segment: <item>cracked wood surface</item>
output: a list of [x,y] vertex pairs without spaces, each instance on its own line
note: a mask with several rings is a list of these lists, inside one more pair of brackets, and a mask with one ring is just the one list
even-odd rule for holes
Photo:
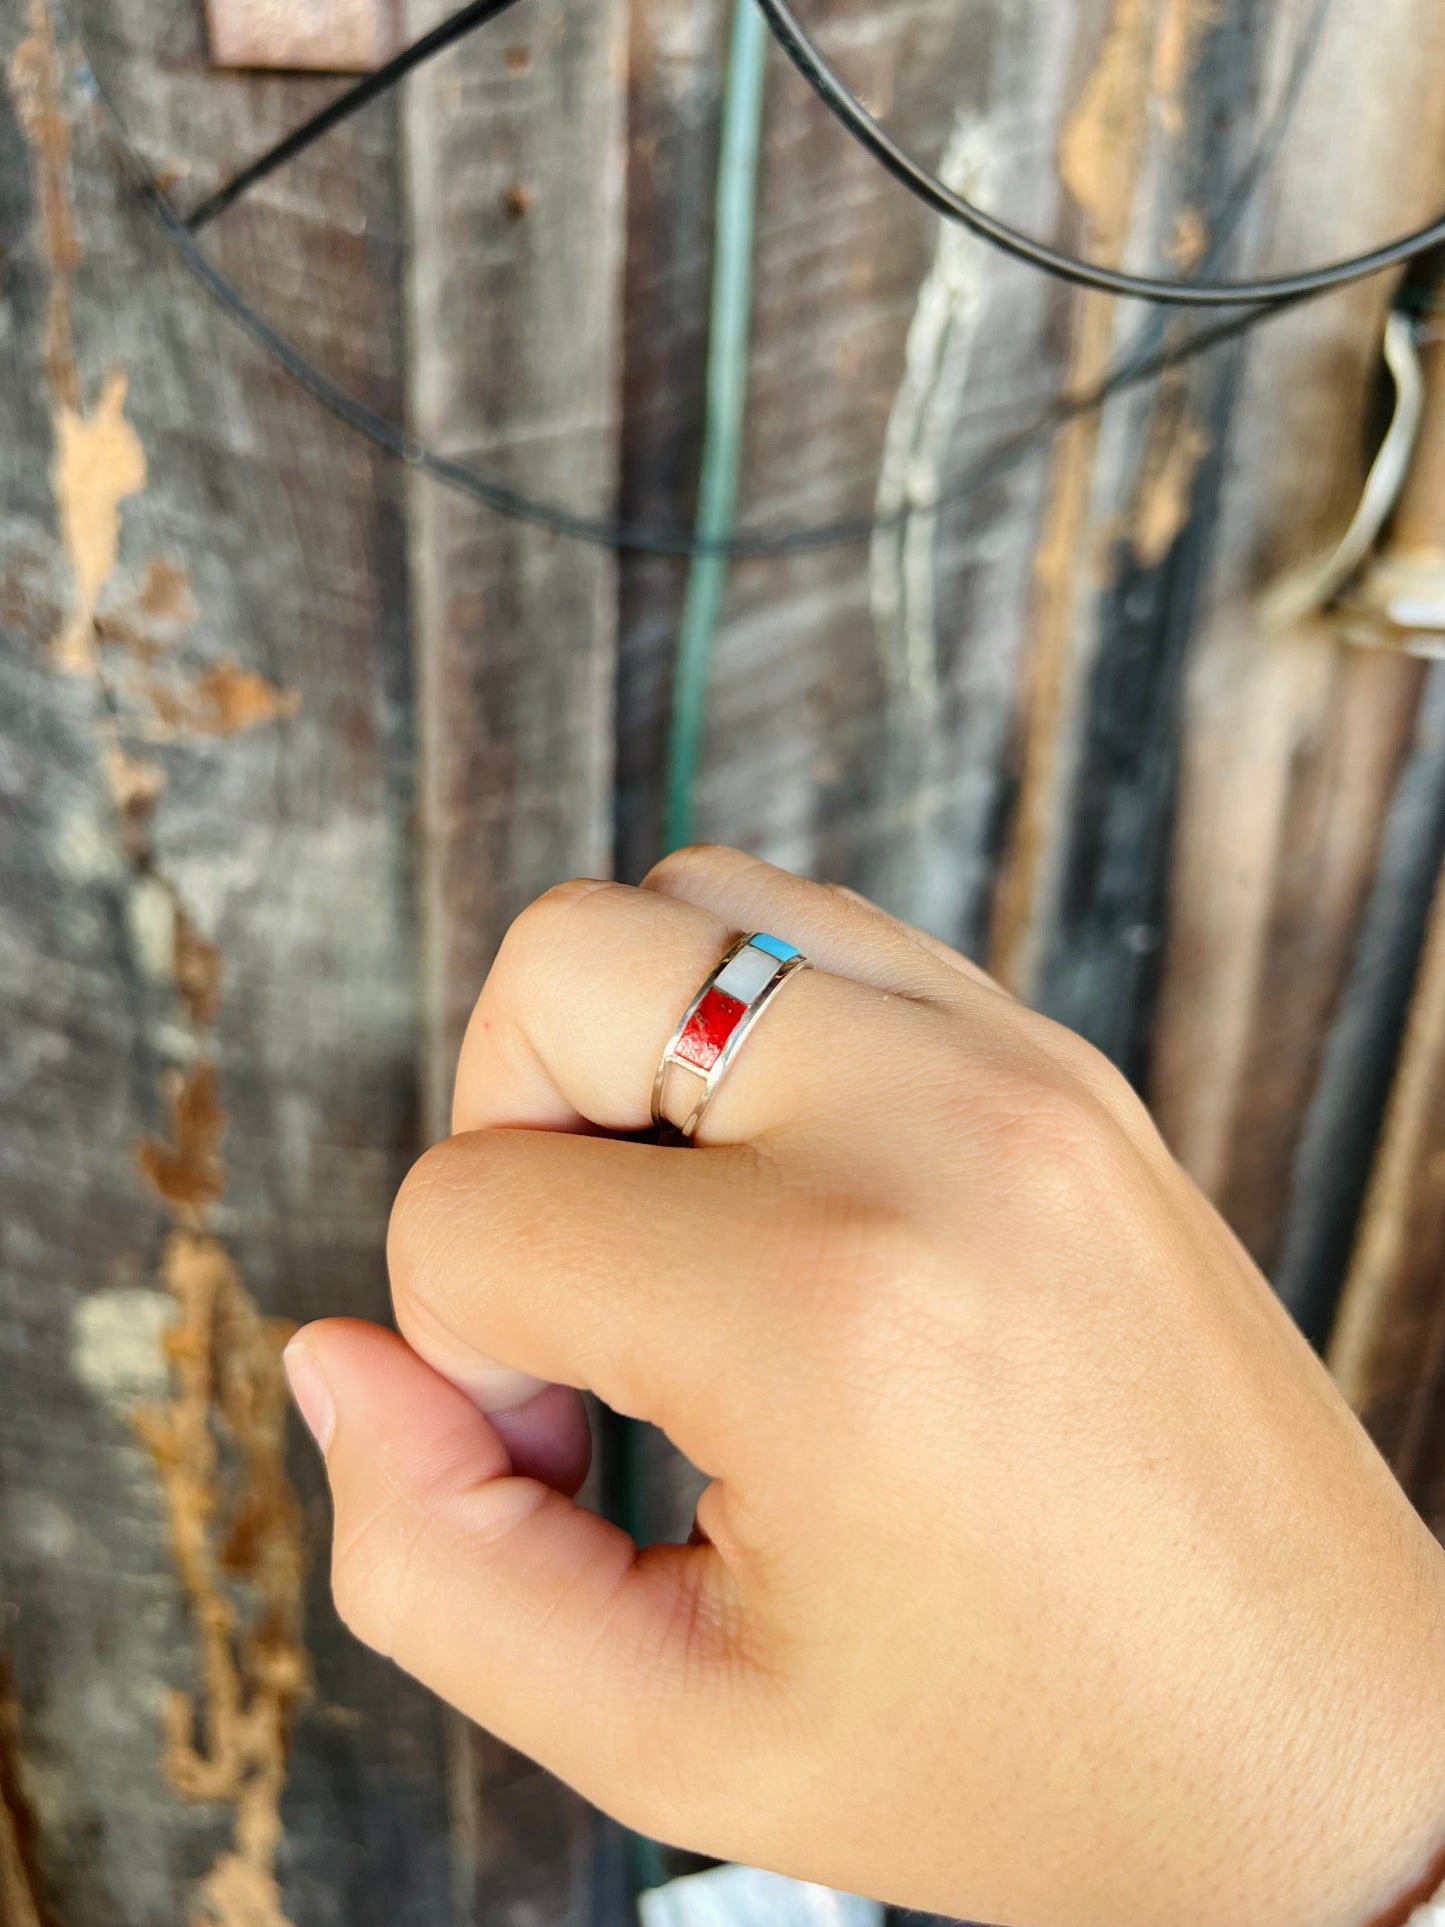
[[[449,1904],[443,1738],[432,1703],[342,1633],[326,1601],[320,1468],[287,1422],[278,1346],[291,1321],[328,1309],[383,1310],[379,1244],[388,1196],[411,1148],[415,1093],[404,615],[397,478],[248,359],[218,355],[214,317],[174,273],[138,209],[122,195],[86,112],[75,55],[39,3],[0,26],[7,351],[22,379],[3,383],[3,523],[3,883],[4,1261],[0,1305],[0,1581],[34,1834],[37,1903],[57,1922],[116,1927],[164,1919],[220,1927],[438,1921]],[[236,216],[216,245],[283,324],[313,332],[382,407],[399,405],[398,215],[384,114]],[[212,78],[189,11],[128,4],[76,9],[118,104],[156,165],[197,180],[271,137],[306,94]],[[318,327],[313,295],[327,284],[347,327]]]

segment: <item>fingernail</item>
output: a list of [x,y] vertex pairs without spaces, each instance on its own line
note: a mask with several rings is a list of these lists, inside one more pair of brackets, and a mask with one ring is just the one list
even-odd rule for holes
[[446,1331],[437,1327],[428,1313],[416,1317],[406,1335],[413,1348],[427,1364],[467,1395],[484,1415],[513,1410],[543,1390],[547,1382],[471,1352],[462,1350]]
[[484,1415],[512,1412],[525,1405],[547,1387],[548,1382],[502,1366],[461,1364],[428,1359],[433,1366],[469,1397]]
[[294,1400],[303,1419],[324,1456],[329,1449],[335,1425],[335,1408],[330,1388],[310,1349],[300,1337],[292,1340],[283,1353],[283,1362]]

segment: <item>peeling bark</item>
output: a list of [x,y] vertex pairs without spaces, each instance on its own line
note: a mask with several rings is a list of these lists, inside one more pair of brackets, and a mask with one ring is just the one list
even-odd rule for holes
[[[280,1358],[291,1323],[260,1317],[223,1245],[204,1229],[225,1185],[220,1141],[226,1122],[215,1063],[204,1057],[165,1076],[170,1141],[146,1138],[135,1149],[138,1172],[181,1224],[167,1245],[161,1276],[180,1308],[165,1344],[177,1381],[172,1404],[134,1416],[163,1486],[176,1563],[198,1640],[201,1693],[171,1695],[164,1739],[166,1776],[182,1798],[234,1807],[234,1838],[197,1887],[188,1911],[194,1927],[288,1927],[275,1877],[289,1733],[294,1709],[309,1691],[310,1667],[300,1634],[304,1572],[298,1502],[284,1470],[284,1427],[289,1404]],[[11,62],[11,84],[41,177],[46,249],[51,267],[49,374],[54,398],[56,507],[75,588],[71,616],[55,648],[60,670],[92,679],[112,701],[101,711],[96,752],[114,800],[123,861],[161,892],[173,919],[172,969],[177,1000],[202,1049],[220,1010],[221,958],[156,856],[152,831],[164,777],[131,759],[122,741],[127,720],[100,665],[95,617],[121,558],[121,505],[147,486],[146,451],[126,415],[127,375],[114,369],[93,412],[83,413],[70,304],[71,278],[82,257],[69,188],[70,128],[61,103],[62,78],[52,19],[43,0],[32,0],[30,35]],[[296,713],[300,700],[253,672],[223,661],[206,668],[184,692],[154,682],[145,687],[157,734],[231,735]],[[175,566],[153,557],[136,600],[148,617],[167,622],[192,613],[189,583]],[[240,1461],[231,1492],[223,1476],[218,1429]]]
[[[283,1467],[288,1400],[280,1359],[293,1324],[259,1316],[223,1246],[212,1236],[177,1229],[168,1242],[161,1272],[181,1314],[165,1338],[177,1385],[169,1406],[137,1412],[135,1425],[154,1460],[165,1494],[175,1560],[189,1603],[199,1643],[200,1692],[170,1696],[163,1763],[171,1785],[185,1800],[229,1804],[235,1811],[233,1842],[198,1885],[188,1915],[195,1927],[289,1927],[275,1875],[289,1739],[294,1712],[311,1690],[310,1665],[300,1637],[304,1572],[299,1507]],[[240,1461],[228,1491],[218,1431]]]

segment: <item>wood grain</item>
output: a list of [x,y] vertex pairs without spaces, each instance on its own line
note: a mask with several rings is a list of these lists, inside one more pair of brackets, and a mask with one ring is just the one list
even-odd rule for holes
[[[1029,695],[1019,749],[1019,803],[1009,824],[993,933],[994,959],[1043,1009],[1091,1039],[1136,1079],[1145,1061],[1176,788],[1181,686],[1205,567],[1216,539],[1219,491],[1229,455],[1240,351],[1221,349],[1109,403],[1093,437],[1062,437],[1052,457],[1050,537],[1039,550],[1029,638]],[[1182,2],[1154,9],[1147,64],[1120,56],[1131,14],[1119,7],[1065,124],[1059,157],[1093,252],[1219,275],[1235,272],[1255,204],[1242,196],[1284,84],[1271,73],[1257,15],[1248,7],[1202,8]],[[1071,300],[1078,380],[1130,360],[1185,339],[1193,324],[1176,316],[1118,312],[1100,341],[1096,304],[1075,295]],[[1131,127],[1135,158],[1128,169],[1110,161],[1114,122]]]
[[[1277,321],[1252,345],[1243,383],[1227,488],[1185,695],[1182,784],[1150,1094],[1172,1145],[1267,1268],[1277,1261],[1289,1206],[1291,1170],[1357,936],[1384,822],[1412,735],[1421,674],[1415,664],[1349,651],[1327,619],[1279,635],[1261,619],[1260,598],[1277,579],[1336,539],[1358,497],[1387,290],[1377,281]],[[1322,258],[1423,218],[1445,198],[1445,100],[1436,48],[1445,26],[1397,0],[1368,23],[1336,18],[1270,201],[1270,238],[1260,260]],[[1387,158],[1384,121],[1404,112],[1413,130],[1408,148]],[[1337,102],[1349,99],[1358,129],[1351,143],[1337,141]]]
[[[622,339],[621,510],[629,521],[679,528],[692,526],[703,417],[712,236],[722,78],[727,39],[727,8],[717,0],[653,0],[629,9],[626,208],[627,230]],[[685,563],[630,554],[619,559],[615,859],[618,876],[635,882],[663,852],[663,801],[673,653],[685,579]]]
[[[118,181],[85,107],[76,58],[38,5],[0,23],[7,380],[0,524],[3,1019],[0,1040],[7,1114],[0,1163],[0,1585],[41,1867],[57,1921],[121,1927],[208,1911],[214,1927],[437,1922],[449,1906],[443,1765],[433,1704],[341,1631],[326,1595],[324,1486],[314,1452],[284,1422],[276,1342],[284,1322],[326,1311],[382,1312],[381,1229],[415,1132],[414,940],[407,826],[406,648],[397,479],[221,329]],[[216,230],[215,245],[258,301],[382,407],[400,405],[393,134],[385,114],[351,127]],[[305,84],[213,78],[193,10],[130,1],[72,10],[111,97],[155,163],[209,181],[319,99]]]
[[50,1927],[52,1917],[44,1900],[37,1848],[38,1828],[27,1789],[18,1710],[7,1661],[0,1654],[0,1921],[7,1927]]
[[[1013,714],[1010,588],[1027,575],[1033,486],[1027,478],[918,523],[871,552],[866,542],[833,554],[736,565],[717,645],[711,726],[699,796],[703,833],[858,884],[950,931],[977,921],[998,790],[996,708]],[[872,510],[885,464],[889,506],[903,478],[963,463],[1007,428],[1057,365],[1048,290],[966,245],[961,264],[951,249],[908,363],[914,306],[941,242],[937,225],[849,144],[785,64],[771,63],[766,107],[742,521],[766,529]],[[634,221],[629,259],[627,472],[631,502],[687,520],[696,448],[708,262],[697,241],[709,217],[714,138],[703,121],[717,95],[718,10],[698,15],[647,7],[634,27],[634,68],[646,115],[633,157]],[[827,54],[917,151],[935,158],[952,149],[1008,213],[1047,228],[1057,202],[1050,143],[1070,31],[1052,7],[951,9],[929,0],[904,0],[886,19],[837,0],[809,14]],[[622,865],[634,875],[661,852],[656,806],[680,574],[664,565],[625,564],[620,739]],[[933,572],[934,525],[941,524],[937,585],[941,698],[924,713],[896,669],[930,614],[902,606],[896,585]],[[954,274],[1009,291],[980,330],[950,318]],[[888,610],[874,621],[875,577]]]
[[1383,821],[1377,858],[1364,901],[1338,1005],[1321,1050],[1319,1066],[1291,1169],[1287,1207],[1274,1276],[1277,1289],[1314,1343],[1325,1345],[1341,1291],[1399,1054],[1437,873],[1445,854],[1445,676],[1436,668],[1425,677],[1413,733]]
[[[620,0],[581,8],[540,0],[523,14],[430,64],[413,79],[403,112],[412,235],[409,319],[411,424],[425,439],[533,494],[594,515],[610,513],[617,479],[627,14]],[[612,554],[499,518],[422,480],[412,492],[410,571],[415,656],[424,1003],[420,1054],[428,1135],[446,1133],[453,1071],[464,1025],[507,924],[535,895],[572,874],[607,875],[611,865],[617,570]],[[451,1732],[455,1907],[466,1920],[542,1919],[559,1927],[611,1916],[618,1871],[615,1835],[573,1794],[459,1719]],[[446,7],[412,6],[407,25],[412,38],[434,25]]]
[[[421,71],[406,102],[406,137],[413,224],[411,421],[420,435],[534,493],[594,513],[610,510],[617,466],[618,335],[623,235],[623,95],[626,67],[626,13],[617,2],[577,12],[544,0],[507,35],[460,46]],[[413,494],[412,584],[421,768],[430,1118],[441,1122],[463,1024],[506,925],[538,890],[573,873],[604,874],[610,866],[616,568],[610,553],[507,522],[425,482]],[[421,33],[443,9],[412,13],[408,33]]]
[[[1441,1447],[1445,1327],[1445,959],[1445,667],[1430,669],[1420,707],[1413,783],[1405,781],[1394,815],[1413,810],[1404,843],[1416,857],[1414,869],[1394,891],[1406,916],[1417,909],[1425,931],[1384,929],[1372,947],[1354,1001],[1366,1014],[1408,1005],[1408,1018],[1387,1034],[1372,1056],[1394,1079],[1386,1110],[1383,1093],[1362,1092],[1358,1074],[1338,1108],[1379,1144],[1327,1356],[1339,1384],[1438,1533],[1445,1527],[1445,1456]],[[1422,353],[1427,395],[1420,435],[1386,548],[1350,604],[1372,613],[1388,602],[1382,590],[1401,567],[1419,581],[1437,571],[1445,548],[1445,344],[1427,338]],[[1371,620],[1374,643],[1387,648],[1404,638]],[[1380,978],[1393,968],[1403,980],[1393,999],[1381,994]],[[1386,862],[1375,882],[1376,897],[1388,895],[1392,866]]]
[[1347,1285],[1328,1357],[1341,1388],[1438,1534],[1445,1530],[1445,1241],[1445,874],[1442,870],[1393,1092]]

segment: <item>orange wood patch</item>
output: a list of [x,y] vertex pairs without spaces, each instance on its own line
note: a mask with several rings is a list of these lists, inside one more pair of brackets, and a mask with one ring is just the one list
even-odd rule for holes
[[401,48],[401,31],[398,0],[206,0],[211,56],[214,65],[237,68],[369,72],[381,66]]

